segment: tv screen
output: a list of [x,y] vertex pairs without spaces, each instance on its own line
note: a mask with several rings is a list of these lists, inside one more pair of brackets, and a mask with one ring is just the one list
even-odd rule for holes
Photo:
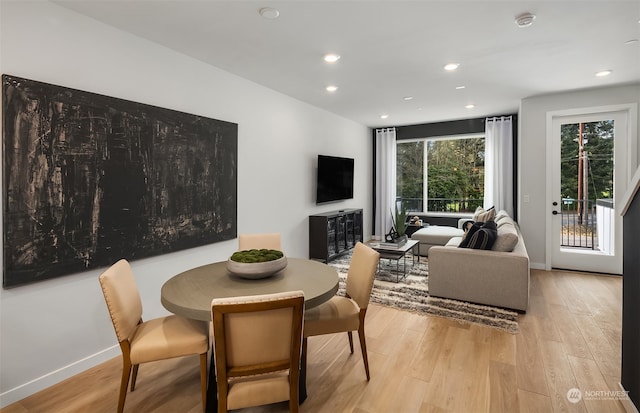
[[354,159],[322,155],[318,155],[317,178],[317,192],[316,203],[320,203],[353,198],[354,163]]

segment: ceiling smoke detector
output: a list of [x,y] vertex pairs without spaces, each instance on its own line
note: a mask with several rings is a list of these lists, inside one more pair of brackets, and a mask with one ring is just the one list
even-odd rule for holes
[[524,13],[516,17],[515,22],[517,26],[522,28],[531,26],[536,17],[534,14],[530,13]]

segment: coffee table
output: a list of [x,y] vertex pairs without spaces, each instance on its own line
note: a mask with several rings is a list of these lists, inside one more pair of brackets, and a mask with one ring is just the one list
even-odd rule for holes
[[[396,260],[396,282],[400,282],[400,274],[399,265],[400,259],[403,259],[403,266],[402,279],[406,278],[407,274],[406,255],[410,250],[413,253],[412,266],[420,259],[420,244],[418,240],[409,239],[405,244],[400,247],[390,247],[378,241],[371,241],[365,244],[380,253],[380,258],[383,259]],[[417,254],[413,252],[417,248]]]

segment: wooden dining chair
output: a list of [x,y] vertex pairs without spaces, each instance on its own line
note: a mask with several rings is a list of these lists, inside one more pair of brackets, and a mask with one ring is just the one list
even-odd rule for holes
[[238,239],[239,244],[238,246],[239,250],[262,249],[268,249],[281,250],[281,237],[280,233],[258,233],[256,234],[239,234]]
[[304,296],[302,291],[287,292],[263,295],[214,299],[212,303],[212,311],[215,363],[218,399],[218,412],[225,413],[229,410],[275,403],[289,400],[289,412],[298,412],[299,399],[298,392],[304,306]]
[[121,413],[124,407],[128,383],[131,375],[131,391],[134,391],[139,365],[148,362],[196,354],[200,356],[200,372],[203,412],[206,408],[207,376],[207,354],[209,347],[209,335],[207,323],[172,315],[142,322],[142,304],[136,282],[129,263],[123,258],[98,277],[111,319],[122,351],[123,365],[121,383],[117,411]]
[[346,285],[346,296],[334,296],[328,301],[305,311],[303,349],[303,363],[306,363],[306,355],[307,337],[342,332],[347,332],[351,353],[354,353],[352,331],[358,331],[365,371],[367,380],[370,380],[370,376],[366,346],[364,323],[367,309],[380,256],[378,252],[360,242],[355,246],[347,276]]

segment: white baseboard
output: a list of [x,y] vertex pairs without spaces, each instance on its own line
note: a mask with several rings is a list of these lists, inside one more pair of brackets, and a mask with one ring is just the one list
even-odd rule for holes
[[120,355],[120,346],[116,345],[65,366],[0,394],[0,408],[3,408],[38,392],[104,362]]
[[[640,413],[630,398],[626,397],[626,398],[621,400],[621,402],[627,413]],[[626,391],[621,383],[618,384],[622,391],[626,392]]]
[[530,268],[533,269],[540,270],[544,270],[546,269],[546,265],[543,263],[534,263],[530,262]]

